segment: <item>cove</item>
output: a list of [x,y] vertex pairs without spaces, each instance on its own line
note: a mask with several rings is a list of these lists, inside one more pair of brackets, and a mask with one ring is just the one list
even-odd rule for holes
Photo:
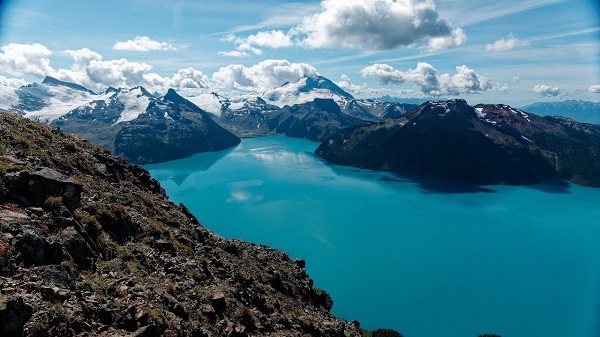
[[154,178],[158,179],[174,202],[185,204],[206,227],[223,236],[271,246],[307,261],[307,269],[316,286],[328,292],[334,300],[333,314],[348,320],[358,319],[366,329],[387,327],[396,329],[408,337],[467,337],[492,332],[507,337],[597,337],[600,332],[600,190],[576,185],[496,186],[469,188],[400,177],[386,173],[329,165],[312,154],[318,143],[298,139],[281,137],[245,138],[237,148],[221,152],[198,154],[186,159],[146,166]]

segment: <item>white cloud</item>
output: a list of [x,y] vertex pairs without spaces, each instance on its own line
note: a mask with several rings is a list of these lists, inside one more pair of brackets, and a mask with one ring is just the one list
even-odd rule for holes
[[144,79],[148,86],[156,90],[164,91],[169,88],[186,89],[205,89],[209,87],[209,78],[202,71],[192,68],[186,68],[180,70],[170,78],[161,76],[155,73],[144,75]]
[[245,52],[237,50],[232,50],[230,51],[219,51],[219,55],[230,57],[244,57],[249,56],[249,54]]
[[297,45],[309,48],[350,48],[374,50],[388,50],[401,46],[420,45],[432,52],[461,45],[465,43],[467,37],[462,28],[454,26],[445,20],[439,18],[439,14],[432,0],[353,0],[349,1],[333,0],[321,0],[321,11],[304,17],[301,24],[293,27],[286,33],[280,30],[265,31],[243,38],[236,37],[228,41],[236,44],[236,51],[221,52],[222,55],[237,56],[246,56],[251,53],[241,51],[239,47],[244,44],[257,47],[280,48]]
[[480,75],[465,65],[457,66],[455,75],[446,73],[437,76],[437,70],[430,64],[422,62],[417,64],[417,68],[406,71],[398,70],[387,64],[376,64],[366,67],[361,71],[364,76],[376,78],[381,84],[396,84],[411,83],[419,87],[424,94],[434,96],[467,94],[478,93],[489,90],[506,90],[506,85],[502,85],[486,77]]
[[8,78],[1,75],[0,76],[0,86],[3,86],[11,88],[18,88],[27,84],[27,82],[22,79],[16,78]]
[[286,60],[266,60],[249,67],[237,64],[230,65],[221,68],[212,75],[212,79],[221,87],[237,90],[255,92],[260,92],[280,86],[287,82],[297,81],[300,78],[307,75],[316,75],[317,71],[313,66],[303,63],[292,63]]
[[76,50],[65,50],[64,53],[74,59],[75,63],[73,67],[78,69],[82,69],[89,65],[93,61],[100,61],[103,57],[98,53],[86,48]]
[[593,85],[588,88],[588,92],[593,93],[600,93],[600,84],[598,85]]
[[230,51],[220,51],[219,54],[224,56],[239,57],[248,56],[252,54],[258,55],[262,55],[262,50],[256,47],[266,47],[275,49],[293,46],[290,36],[278,30],[273,30],[271,31],[259,32],[244,38],[233,35],[228,35],[224,40],[235,44],[237,49]]
[[281,31],[277,30],[273,30],[271,31],[263,32],[259,32],[253,35],[249,36],[245,39],[247,43],[261,47],[266,47],[275,49],[287,47],[292,47],[292,42],[289,36]]
[[405,95],[413,93],[413,90],[407,89],[399,89],[377,88],[369,87],[366,83],[360,84],[356,84],[346,75],[342,75],[339,81],[335,83],[341,88],[346,91],[350,93],[355,97],[379,97],[384,95],[399,96]]
[[[109,60],[104,60],[100,54],[87,48],[75,50],[66,50],[61,53],[73,58],[73,62],[69,68],[55,69],[50,65],[49,55],[53,55],[48,48],[40,44],[24,45],[11,44],[1,48],[0,59],[0,69],[17,75],[52,76],[62,80],[83,85],[93,90],[104,90],[107,86],[120,87],[132,87],[140,85],[144,86],[151,90],[163,91],[169,88],[188,89],[204,89],[209,87],[209,78],[202,72],[193,68],[187,68],[179,70],[172,77],[164,77],[155,73],[150,73],[153,67],[148,63],[130,61],[124,58]],[[0,76],[0,85],[12,87],[18,87],[24,85],[26,81]]]
[[486,52],[491,53],[499,53],[509,51],[519,47],[527,46],[530,44],[527,42],[519,39],[515,37],[511,34],[510,34],[505,38],[500,39],[491,44],[487,44],[485,48]]
[[530,90],[533,92],[538,94],[542,96],[553,97],[559,96],[562,92],[560,88],[542,84],[537,84]]
[[140,52],[157,51],[164,51],[166,50],[175,51],[178,49],[171,44],[167,42],[162,42],[154,40],[146,36],[137,36],[132,40],[122,41],[116,42],[113,48],[114,50],[127,51],[136,51]]
[[341,88],[349,92],[354,95],[360,95],[365,92],[364,91],[368,89],[368,88],[367,84],[358,85],[353,83],[351,79],[346,75],[345,74],[340,77],[340,79],[336,84]]
[[458,27],[452,30],[451,34],[447,36],[433,37],[429,40],[427,50],[430,52],[435,52],[446,49],[462,45],[467,41],[467,37],[462,28]]
[[314,48],[331,48],[342,47],[383,50],[392,49],[399,46],[412,45],[431,38],[451,38],[448,40],[433,42],[433,46],[441,48],[457,45],[464,43],[465,37],[463,32],[440,18],[434,3],[430,0],[355,0],[351,1],[323,0],[321,4],[322,8],[321,12],[305,18],[302,24],[295,28],[297,32],[305,35],[302,42],[306,46]]
[[11,43],[0,48],[0,69],[1,69],[11,74],[20,76],[25,75],[30,75],[42,77],[54,71],[50,64],[49,58],[53,53],[45,46],[39,43],[31,44],[19,44]]

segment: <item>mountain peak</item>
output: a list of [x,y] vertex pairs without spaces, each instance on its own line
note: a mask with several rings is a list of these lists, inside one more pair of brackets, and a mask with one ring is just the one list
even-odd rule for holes
[[52,86],[61,86],[76,90],[83,91],[92,94],[96,94],[93,91],[79,84],[63,81],[60,80],[50,76],[46,76],[42,82],[42,84]]
[[187,101],[187,100],[177,93],[174,89],[170,88],[167,92],[163,98],[164,101],[168,101],[176,103],[182,103]]
[[178,94],[174,89],[170,88],[165,95],[162,100],[164,102],[170,102],[178,105],[188,110],[189,111],[199,112],[204,111],[196,105],[196,104]]
[[344,98],[351,99],[355,98],[351,94],[345,91],[332,81],[320,75],[308,75],[298,80],[305,80],[305,84],[299,90],[299,92],[308,92],[312,91],[316,89],[328,90],[335,94]]

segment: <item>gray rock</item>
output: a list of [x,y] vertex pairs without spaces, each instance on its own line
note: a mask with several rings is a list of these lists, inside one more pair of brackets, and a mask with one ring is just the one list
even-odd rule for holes
[[74,227],[67,227],[60,231],[59,239],[65,249],[73,258],[81,270],[89,270],[93,265],[94,260],[96,256],[93,249],[88,244],[80,234],[76,231]]
[[72,211],[79,206],[81,198],[82,186],[71,178],[66,177],[57,171],[49,168],[43,168],[32,173],[27,171],[9,174],[4,177],[4,185],[7,191],[8,196],[13,198],[30,206],[42,206],[49,197],[61,197],[64,205]]
[[47,265],[34,268],[32,272],[36,274],[39,279],[44,280],[45,283],[56,286],[72,289],[75,285],[75,281],[62,265]]

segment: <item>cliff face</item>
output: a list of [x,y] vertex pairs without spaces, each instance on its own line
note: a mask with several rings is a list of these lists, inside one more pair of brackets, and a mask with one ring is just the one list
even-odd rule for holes
[[329,314],[333,302],[327,294],[315,288],[304,267],[304,261],[291,259],[283,253],[263,246],[223,239],[203,228],[184,206],[172,204],[156,181],[142,168],[128,164],[102,149],[41,124],[8,114],[0,115],[0,336],[135,335],[140,336],[360,336],[358,324],[341,321]]

